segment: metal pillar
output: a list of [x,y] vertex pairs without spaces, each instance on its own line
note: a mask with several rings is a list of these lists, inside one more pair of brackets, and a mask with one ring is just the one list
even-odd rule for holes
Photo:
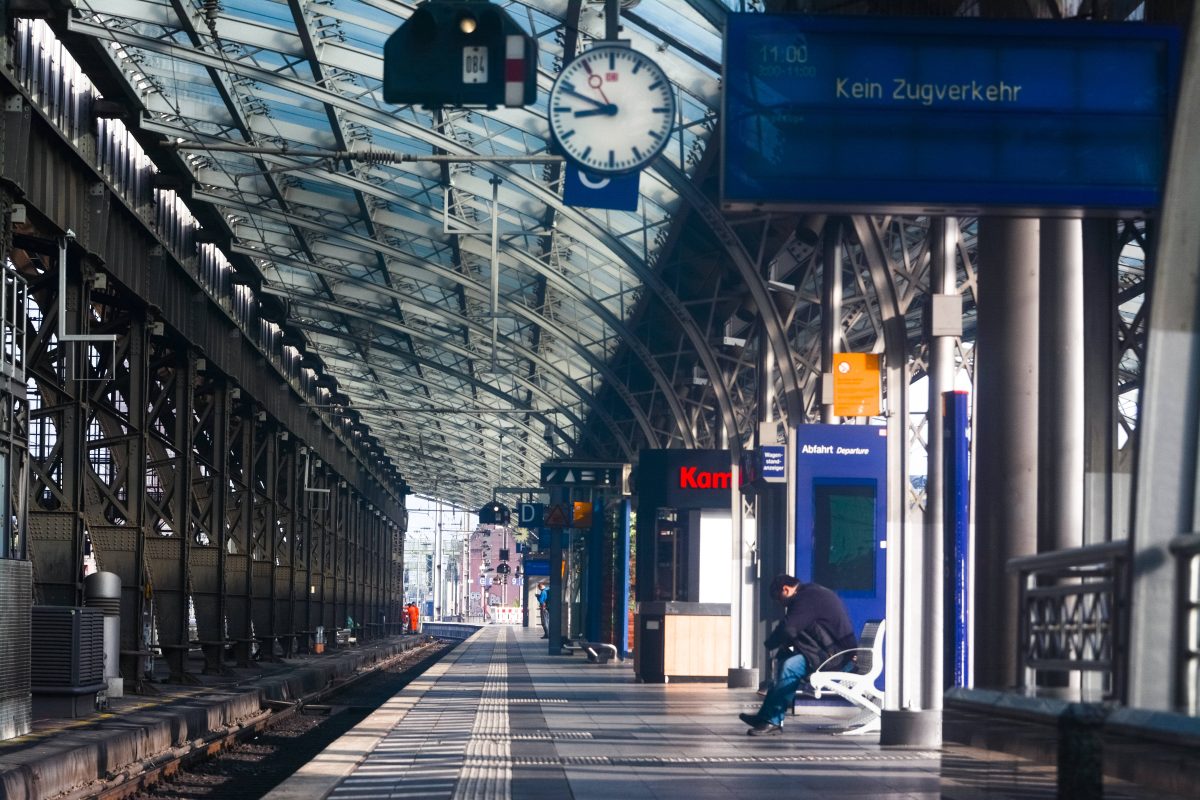
[[281,510],[277,501],[279,458],[278,442],[273,429],[265,423],[265,414],[258,412],[255,427],[255,465],[252,485],[253,509],[253,539],[250,551],[250,598],[254,635],[261,657],[274,658],[274,637],[276,630],[276,572],[281,561],[277,531]]
[[335,488],[322,464],[316,471],[314,482],[318,487],[330,490],[324,496],[324,504],[317,516],[319,523],[319,546],[321,554],[318,594],[319,624],[324,627],[327,646],[330,641],[336,626],[335,606],[336,590],[336,568],[335,533],[337,525],[337,509]]
[[[1038,474],[1038,551],[1044,553],[1083,545],[1084,399],[1084,351],[1089,344],[1084,337],[1084,277],[1081,221],[1077,219],[1043,219],[1040,224],[1040,307],[1047,312],[1039,314],[1038,425],[1039,451]],[[1114,389],[1110,385],[1100,397],[1112,396]]]
[[617,595],[614,604],[616,616],[614,631],[615,642],[620,658],[625,659],[628,655],[630,629],[629,616],[630,572],[629,567],[631,544],[631,520],[632,516],[631,501],[628,497],[623,497],[618,500],[616,531],[614,554],[614,584]]
[[297,502],[296,509],[299,516],[297,527],[297,557],[302,563],[302,570],[298,570],[297,582],[301,584],[296,611],[294,631],[299,635],[298,644],[302,652],[309,651],[313,642],[313,633],[318,623],[314,607],[316,574],[315,567],[317,553],[314,544],[316,529],[314,499],[315,495],[308,491],[310,451],[306,447],[300,446],[301,453],[297,458]]
[[149,377],[151,382],[150,417],[147,421],[147,465],[154,482],[146,488],[146,525],[149,532],[146,544],[146,563],[151,582],[158,642],[162,646],[172,680],[183,680],[189,643],[188,584],[191,538],[188,534],[191,502],[192,468],[190,425],[193,414],[194,361],[186,345],[162,335],[151,335],[149,345]]
[[833,412],[832,366],[841,333],[843,287],[842,276],[842,218],[830,217],[826,222],[823,234],[821,337],[821,422],[832,423],[838,421]]
[[[564,534],[564,529],[560,527],[549,528],[551,541],[549,560],[548,635],[548,655],[563,655],[562,643],[563,639],[563,591],[564,587],[563,574],[563,552],[562,541]],[[570,502],[570,488],[562,486],[550,486],[549,490],[551,506]]]
[[1017,674],[1018,595],[1015,577],[1005,571],[1009,558],[1036,553],[1038,362],[1039,227],[1037,219],[981,218],[979,224],[977,363],[976,473],[978,489],[976,496],[975,639],[972,664],[977,687],[1004,688],[1015,685]]
[[226,635],[237,643],[235,650],[239,667],[249,664],[252,621],[251,585],[251,553],[254,504],[254,420],[244,402],[239,400],[230,418],[230,435],[227,459],[229,480],[226,484],[230,504],[229,545],[223,548],[225,568],[224,593]]
[[759,682],[759,669],[753,666],[755,650],[751,644],[751,632],[754,627],[752,594],[755,582],[750,568],[754,559],[752,527],[748,522],[752,517],[753,498],[739,489],[741,483],[739,458],[732,458],[731,437],[737,434],[722,426],[720,430],[720,448],[731,450],[731,474],[737,478],[732,481],[731,502],[732,547],[731,551],[730,658],[727,679],[727,688],[756,688]]
[[[434,573],[432,582],[433,596],[433,616],[434,620],[440,620],[443,613],[443,606],[445,602],[443,581],[445,576],[445,571],[443,551],[442,514],[442,500],[436,500],[437,505],[435,513],[436,517],[433,544],[433,569]],[[497,262],[493,261],[493,275],[497,274],[495,266]],[[496,324],[494,317],[492,325]]]
[[588,641],[601,641],[601,626],[602,596],[606,583],[605,578],[604,539],[612,535],[608,529],[603,497],[600,492],[593,488],[589,493],[593,508],[592,527],[585,532],[586,566],[583,589],[584,603],[583,613],[584,623],[583,632]]
[[906,304],[896,288],[891,258],[878,222],[868,216],[851,217],[878,300],[884,346],[885,392],[888,446],[887,451],[887,528],[886,605],[893,632],[901,628],[886,651],[886,668],[889,675],[880,732],[881,746],[937,746],[941,741],[940,714],[920,708],[921,677],[927,674],[921,663],[921,604],[925,589],[922,578],[924,543],[922,535],[910,536],[907,499],[910,488],[908,476],[908,392],[911,381],[905,313]]
[[[78,273],[69,263],[57,263],[55,268],[69,270],[66,302],[60,304],[54,285],[45,280],[31,291],[31,297],[41,312],[41,322],[28,333],[27,370],[39,392],[30,409],[30,453],[32,477],[29,520],[30,556],[35,572],[35,602],[56,605],[80,605],[85,539],[83,519],[84,444],[86,423],[85,384],[77,379],[83,374],[81,348],[62,345],[53,339],[60,307],[70,312],[65,322],[69,334],[81,334],[86,323]],[[35,270],[34,255],[46,264],[53,253],[13,252],[18,269]]]
[[[766,679],[765,667],[769,662],[763,643],[778,618],[779,608],[769,593],[770,580],[777,574],[796,572],[788,557],[792,530],[788,525],[788,496],[789,485],[773,484],[759,488],[755,495],[755,519],[757,567],[756,574],[741,577],[740,583],[753,585],[751,609],[755,620],[748,662],[748,667],[760,667],[759,679]],[[766,322],[760,319],[758,390],[759,425],[756,434],[756,445],[775,444],[778,437],[774,412],[776,401],[774,380],[776,372],[775,352],[767,343]]]
[[297,513],[300,501],[297,477],[297,467],[296,448],[290,439],[280,443],[277,498],[282,497],[282,502],[277,504],[280,514],[275,537],[286,537],[286,544],[275,549],[281,563],[275,574],[275,615],[271,634],[283,637],[281,641],[284,655],[289,655],[295,650],[295,632],[301,629],[297,625],[297,614],[303,599],[301,591],[307,589],[303,585],[304,577],[301,571],[301,552],[298,541],[302,524]]
[[330,521],[326,532],[331,554],[331,585],[329,610],[326,619],[327,642],[332,632],[344,626],[346,603],[346,540],[345,533],[347,496],[334,475],[330,480],[331,489],[330,502]]
[[[144,623],[148,623],[145,574],[144,497],[146,454],[144,435],[146,416],[146,331],[144,321],[110,306],[101,306],[100,320],[93,326],[123,331],[112,346],[93,345],[82,342],[66,344],[68,348],[77,347],[83,351],[89,413],[86,429],[84,472],[84,516],[95,550],[99,568],[116,573],[121,578],[121,650],[144,650],[148,643]],[[139,681],[140,674],[126,676]]]
[[224,384],[210,376],[200,388],[194,402],[197,413],[192,432],[192,440],[197,463],[192,471],[194,500],[192,525],[189,535],[193,537],[191,552],[191,587],[199,640],[210,642],[225,642],[225,551],[227,547],[226,515],[228,475],[228,443],[229,393]]
[[930,292],[931,297],[928,383],[927,434],[927,467],[923,573],[924,583],[920,615],[923,624],[920,630],[923,671],[919,696],[921,707],[940,715],[944,682],[945,636],[944,579],[946,572],[944,496],[947,487],[944,468],[943,393],[954,390],[956,335],[940,333],[942,320],[937,318],[940,311],[933,307],[934,297],[957,297],[956,253],[958,240],[958,222],[956,218],[931,217],[928,237],[931,251]]

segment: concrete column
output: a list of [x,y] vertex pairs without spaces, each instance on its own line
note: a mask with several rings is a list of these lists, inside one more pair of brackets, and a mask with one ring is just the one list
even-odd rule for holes
[[1133,532],[1133,594],[1130,615],[1128,706],[1174,712],[1188,700],[1179,673],[1184,643],[1179,641],[1180,593],[1174,559],[1168,548],[1172,537],[1200,530],[1200,510],[1197,461],[1200,432],[1196,410],[1200,403],[1200,317],[1197,312],[1200,281],[1200,239],[1197,235],[1196,209],[1200,207],[1200,138],[1200,15],[1194,15],[1190,23],[1162,207],[1153,288],[1150,298],[1144,378],[1138,428],[1139,439]]
[[[1043,219],[1040,224],[1040,303],[1047,313],[1039,315],[1038,394],[1039,404],[1038,427],[1039,451],[1038,476],[1038,552],[1046,552],[1077,547],[1083,545],[1083,481],[1084,351],[1088,341],[1084,337],[1083,303],[1084,295],[1082,225],[1079,219]],[[1115,391],[1111,386],[1096,398],[1101,403]]]
[[1009,558],[1036,553],[1039,242],[1038,219],[980,218],[978,239],[977,416],[975,421],[977,490],[976,496],[975,639],[973,658],[975,682],[978,687],[999,688],[1015,686],[1017,671],[1017,582],[1005,569]]

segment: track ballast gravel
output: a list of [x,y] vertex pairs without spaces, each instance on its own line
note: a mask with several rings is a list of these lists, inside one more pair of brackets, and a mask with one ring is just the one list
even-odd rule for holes
[[135,800],[257,800],[292,774],[421,674],[453,647],[453,643],[432,641],[404,653],[389,667],[365,677],[308,711],[284,717],[253,739],[235,745],[210,759],[192,764],[134,796]]

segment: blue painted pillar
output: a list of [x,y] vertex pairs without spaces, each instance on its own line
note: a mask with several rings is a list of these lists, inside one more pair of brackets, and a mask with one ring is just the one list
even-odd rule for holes
[[603,606],[603,595],[606,574],[611,572],[607,567],[604,557],[604,537],[610,534],[607,528],[604,510],[603,500],[597,499],[597,493],[592,493],[593,512],[591,528],[585,532],[587,561],[585,576],[584,635],[588,641],[601,641],[601,618]]
[[629,498],[622,498],[619,502],[617,519],[614,561],[614,589],[617,594],[614,604],[615,613],[619,617],[615,620],[614,631],[618,640],[614,642],[622,660],[628,657],[629,626],[630,566],[631,502]]

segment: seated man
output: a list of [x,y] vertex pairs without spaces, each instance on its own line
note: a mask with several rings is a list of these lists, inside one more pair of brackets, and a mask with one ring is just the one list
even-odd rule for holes
[[[768,637],[765,644],[768,649],[776,649],[776,680],[767,693],[758,712],[754,714],[739,714],[740,719],[752,727],[747,734],[754,736],[780,734],[786,710],[791,707],[797,690],[808,675],[832,655],[856,647],[856,637],[847,610],[839,597],[832,591],[817,584],[803,584],[792,575],[780,575],[773,579],[770,589],[773,598],[786,608],[784,617]],[[842,669],[851,658],[847,653],[840,663],[826,664],[826,669]]]

